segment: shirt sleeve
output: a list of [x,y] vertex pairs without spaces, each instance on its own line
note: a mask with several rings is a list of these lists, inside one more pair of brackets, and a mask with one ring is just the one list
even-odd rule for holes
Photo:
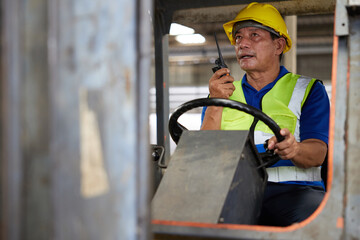
[[300,139],[301,141],[312,138],[318,139],[323,141],[328,145],[329,126],[330,104],[328,95],[325,88],[323,84],[319,82],[316,82],[313,87],[306,101],[303,106],[300,119]]
[[205,114],[207,108],[205,105],[202,110],[201,117],[201,123],[200,127],[202,127],[203,122]]

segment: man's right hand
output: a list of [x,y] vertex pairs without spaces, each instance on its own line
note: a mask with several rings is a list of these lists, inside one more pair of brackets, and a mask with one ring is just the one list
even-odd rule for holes
[[235,87],[233,84],[234,79],[230,74],[230,70],[226,68],[222,68],[215,72],[212,76],[209,81],[209,87],[210,97],[213,98],[221,98],[228,99],[233,93],[235,89]]

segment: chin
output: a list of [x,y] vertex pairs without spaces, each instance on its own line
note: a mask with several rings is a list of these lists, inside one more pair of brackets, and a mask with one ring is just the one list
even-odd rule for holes
[[240,64],[240,68],[245,71],[251,71],[257,69],[253,66],[248,64]]
[[258,65],[253,62],[255,61],[247,60],[240,60],[239,62],[238,60],[241,69],[245,70],[244,71],[250,70],[254,70],[256,69],[256,65]]

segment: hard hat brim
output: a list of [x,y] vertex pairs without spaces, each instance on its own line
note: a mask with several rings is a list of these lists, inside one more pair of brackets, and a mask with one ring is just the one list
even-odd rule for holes
[[258,28],[263,29],[271,33],[272,33],[278,37],[282,36],[281,35],[273,29],[269,27],[262,25],[262,24],[252,20],[246,20],[248,21],[244,21],[236,22],[233,26],[232,35],[234,39],[236,33],[241,29],[247,27],[254,27]]

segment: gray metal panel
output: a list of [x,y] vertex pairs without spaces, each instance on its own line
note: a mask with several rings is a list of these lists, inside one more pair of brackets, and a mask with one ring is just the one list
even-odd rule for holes
[[232,182],[234,175],[248,136],[248,131],[185,131],[182,135],[163,178],[152,202],[153,219],[196,222],[217,223]]
[[346,173],[347,179],[346,190],[346,194],[345,198],[346,200],[345,225],[346,239],[358,239],[360,236],[360,176],[359,178],[360,168],[359,160],[360,154],[360,150],[359,146],[360,140],[360,109],[359,105],[360,101],[360,34],[360,5],[352,8],[355,14],[349,16],[349,49],[352,51],[349,51],[349,94],[348,98],[347,127],[347,146],[346,153],[347,157],[346,166]]
[[137,183],[136,187],[137,191],[136,193],[137,199],[136,207],[138,212],[137,215],[137,224],[136,239],[141,240],[150,239],[150,199],[152,195],[152,178],[150,174],[151,163],[149,153],[149,101],[150,71],[152,55],[152,29],[151,18],[153,10],[153,5],[152,1],[145,0],[141,0],[136,2],[138,3],[136,40],[138,52],[137,64],[136,65],[137,69],[136,94],[136,118],[137,124],[136,151],[136,175]]
[[335,34],[338,36],[347,36],[349,33],[349,21],[347,12],[346,8],[347,0],[337,0],[336,3],[336,7],[335,12],[336,16],[335,23]]
[[170,142],[168,128],[169,110],[169,77],[168,54],[168,34],[170,26],[168,19],[169,13],[171,17],[172,12],[168,9],[168,11],[164,11],[163,4],[160,0],[156,1],[153,24],[154,28],[154,37],[155,59],[155,76],[156,98],[156,107],[157,145],[165,147],[165,162],[162,164],[166,164],[170,156]]
[[[148,94],[151,54],[151,29],[148,12],[153,2],[147,0],[133,1],[120,0],[72,1],[53,0],[47,1],[12,1],[1,1],[1,69],[0,84],[1,107],[0,111],[1,177],[1,200],[0,239],[148,239],[149,215],[148,146]],[[136,113],[138,105],[143,111]],[[143,4],[141,10],[138,4]],[[136,41],[140,38],[145,41]]]
[[[200,23],[223,22],[229,21],[233,19],[241,9],[245,7],[247,3],[251,2],[253,1],[244,1],[232,2],[233,5],[227,6],[220,1],[217,1],[219,4],[215,6],[209,4],[205,5],[200,9],[192,8],[184,10],[182,8],[178,8],[173,15],[173,22],[175,22],[189,26],[194,23]],[[282,15],[291,15],[314,14],[331,13],[334,11],[335,5],[336,0],[319,0],[315,1],[311,0],[293,0],[291,1],[258,1],[261,2],[269,2],[277,8]]]
[[169,82],[168,49],[168,35],[163,33],[160,27],[162,24],[156,17],[157,28],[155,25],[155,72],[156,96],[157,136],[157,145],[165,147],[165,163],[162,164],[167,164],[170,156],[170,143],[168,127],[169,111]]
[[19,112],[21,91],[20,88],[21,84],[20,71],[21,52],[20,47],[21,31],[20,18],[21,14],[20,12],[19,1],[6,0],[1,2],[1,26],[1,52],[0,101],[0,125],[0,145],[0,179],[1,183],[0,196],[1,200],[0,221],[1,226],[0,237],[2,239],[16,240],[21,238],[21,232],[23,212],[21,211],[22,185],[22,173],[23,165],[21,159],[21,137],[20,110]]
[[53,201],[54,235],[54,239],[136,239],[138,218],[137,201],[137,149],[136,102],[138,95],[136,91],[138,51],[136,47],[137,34],[137,13],[136,2],[123,0],[117,1],[69,1],[53,0],[50,4],[50,40],[52,44],[50,68],[51,122],[51,160],[54,167],[51,178],[53,190],[52,197]]
[[[22,56],[21,76],[22,108],[21,122],[22,126],[22,159],[24,166],[24,182],[26,186],[23,191],[23,208],[24,214],[22,235],[27,237],[23,239],[46,239],[51,238],[52,233],[51,222],[52,217],[51,200],[51,188],[48,187],[50,182],[51,166],[49,159],[49,148],[48,144],[50,140],[48,129],[49,129],[49,122],[47,117],[50,111],[49,104],[50,97],[48,91],[49,73],[46,67],[48,59],[47,44],[47,34],[46,30],[48,25],[48,5],[46,0],[42,0],[36,3],[33,1],[20,1],[23,16],[20,18],[23,25]],[[36,215],[36,221],[33,220]]]

